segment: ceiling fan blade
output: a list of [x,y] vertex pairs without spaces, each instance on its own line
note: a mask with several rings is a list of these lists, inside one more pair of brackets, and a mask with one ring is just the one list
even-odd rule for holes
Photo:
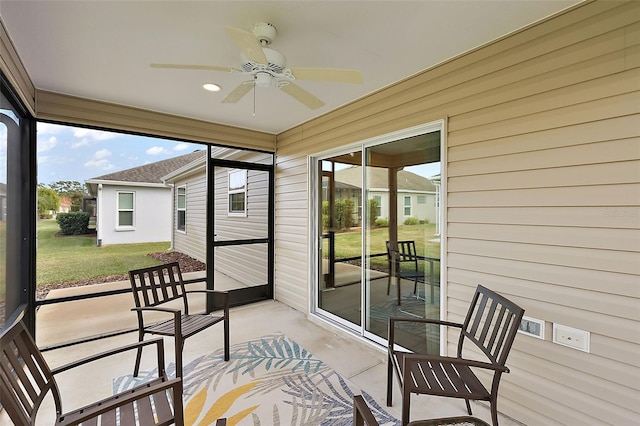
[[279,89],[291,96],[306,106],[311,109],[316,109],[322,107],[325,103],[301,87],[291,82],[290,82]]
[[150,64],[150,66],[154,68],[177,69],[203,70],[217,71],[226,72],[232,72],[233,69],[230,67],[214,66],[200,65],[178,64],[156,64]]
[[307,80],[330,81],[357,84],[363,84],[363,78],[361,72],[357,70],[326,68],[291,68],[294,77],[298,80]]
[[230,92],[220,103],[236,103],[240,101],[244,96],[254,88],[254,83],[252,79],[248,81],[244,82],[239,85]]
[[232,27],[224,27],[227,33],[241,50],[247,59],[254,62],[262,64],[268,64],[268,61],[260,43],[253,33]]

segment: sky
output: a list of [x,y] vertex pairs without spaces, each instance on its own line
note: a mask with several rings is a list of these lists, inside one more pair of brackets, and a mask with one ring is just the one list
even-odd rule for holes
[[48,185],[57,181],[77,181],[83,184],[88,179],[146,164],[186,154],[205,147],[201,145],[176,141],[82,128],[38,122],[37,127],[37,142],[38,182]]

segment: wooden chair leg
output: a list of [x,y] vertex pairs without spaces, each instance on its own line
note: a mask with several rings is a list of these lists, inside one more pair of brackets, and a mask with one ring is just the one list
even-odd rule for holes
[[386,405],[389,407],[393,406],[392,405],[392,397],[393,375],[393,367],[392,363],[391,358],[392,357],[388,356],[388,361],[387,366],[388,364],[387,379],[387,392]]
[[465,399],[467,410],[469,415],[471,416],[472,414],[471,406],[470,405],[470,401],[467,399]]
[[403,393],[402,398],[402,425],[405,426],[409,424],[410,418],[410,400],[411,394],[407,385],[406,382],[402,389]]
[[[136,359],[134,368],[133,377],[138,377],[140,364],[141,362],[142,351],[143,347],[138,347],[136,355]],[[139,342],[143,342],[144,335],[143,333],[139,333]]]
[[401,306],[401,277],[398,275],[396,279],[397,283],[397,305],[400,306]]
[[491,411],[492,425],[494,426],[498,426],[498,420],[497,405],[497,401],[493,400],[495,401],[491,401]]
[[230,357],[230,351],[229,326],[229,322],[227,317],[226,319],[225,317],[223,326],[224,328],[224,359],[225,361],[229,361]]

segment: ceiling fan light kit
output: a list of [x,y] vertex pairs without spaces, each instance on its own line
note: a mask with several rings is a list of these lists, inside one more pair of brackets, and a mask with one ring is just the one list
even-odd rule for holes
[[286,57],[278,51],[268,47],[273,41],[277,33],[276,28],[270,23],[256,23],[250,32],[231,27],[225,27],[225,31],[240,49],[240,69],[229,67],[203,65],[151,64],[152,67],[158,68],[206,70],[237,73],[252,77],[251,80],[242,82],[227,95],[221,102],[226,103],[237,103],[254,87],[275,87],[311,109],[321,108],[325,103],[312,94],[293,82],[293,80],[305,80],[326,81],[359,84],[363,83],[360,71],[354,70],[327,68],[286,68]]

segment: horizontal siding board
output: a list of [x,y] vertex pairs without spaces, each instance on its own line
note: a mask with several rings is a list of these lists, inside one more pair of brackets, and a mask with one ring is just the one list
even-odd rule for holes
[[130,107],[76,97],[57,93],[37,90],[37,102],[38,118],[42,119],[121,130],[188,140],[274,152],[275,136],[264,132],[258,132],[215,123],[181,117]]
[[[640,182],[640,160],[633,159],[634,153],[632,149],[626,150],[633,153],[627,156],[628,161],[608,161],[608,159],[619,155],[619,151],[625,151],[624,149],[616,150],[622,144],[602,144],[614,149],[606,149],[602,146],[602,163],[597,163],[591,154],[586,158],[567,157],[575,160],[564,160],[563,163],[594,162],[590,164],[557,166],[558,161],[550,161],[546,168],[534,159],[504,163],[499,168],[512,170],[513,171],[497,171],[493,173],[467,174],[463,176],[452,177],[448,178],[448,188],[451,192],[514,189],[521,189],[578,186],[592,185],[596,194],[598,190],[597,185],[627,184]],[[640,138],[636,141],[619,141],[638,146],[637,152],[640,158]],[[531,170],[513,170],[531,166]],[[463,167],[456,167],[461,172],[466,173]],[[482,166],[475,164],[476,170]],[[611,150],[616,153],[610,156]],[[600,152],[597,148],[592,152]],[[589,147],[585,146],[587,152]]]
[[616,117],[604,122],[599,121],[570,126],[544,130],[521,135],[511,135],[501,138],[475,143],[467,143],[460,145],[453,145],[451,140],[448,140],[448,159],[452,165],[459,161],[494,157],[504,155],[577,145],[637,137],[639,130],[637,123],[640,122],[640,115],[634,114],[628,116]]
[[448,229],[448,238],[516,243],[521,242],[543,246],[571,247],[580,248],[610,250],[619,251],[640,252],[640,229],[616,229],[573,227],[556,227],[486,224],[472,224],[451,223]]
[[612,250],[601,250],[588,248],[564,247],[530,244],[526,242],[517,243],[509,242],[481,241],[451,238],[447,241],[450,254],[459,254],[474,255],[488,258],[497,264],[504,261],[526,261],[543,265],[569,266],[574,268],[623,273],[634,275],[640,275],[640,264],[637,253]]
[[[551,173],[560,180],[563,170],[568,177],[576,171],[569,167],[578,165],[599,164],[602,168],[604,163],[617,163],[640,159],[640,125],[636,138],[615,140],[572,146],[503,155],[490,158],[460,161],[450,164],[450,177],[505,173],[511,171],[534,170],[538,169]],[[640,179],[640,168],[636,162],[626,168],[608,170],[611,175],[625,177],[626,181],[615,181],[611,183],[637,183]],[[597,183],[606,183],[607,177],[595,174],[588,179]],[[549,185],[542,181],[539,186],[543,187],[559,185],[555,184]],[[531,179],[530,183],[537,183],[536,179]],[[450,191],[455,192],[455,188],[448,187]],[[548,170],[546,169],[563,168],[558,170]],[[603,182],[597,182],[598,177]],[[590,184],[586,182],[582,185]]]
[[[606,283],[606,294],[630,297],[636,299],[640,299],[640,288],[637,284],[637,276],[618,272],[597,271],[592,269],[578,269],[563,265],[546,265],[525,261],[502,261],[497,264],[492,258],[453,253],[449,255],[457,262],[447,271],[451,278],[460,273],[469,272],[488,275],[486,277],[480,274],[480,278],[490,278],[491,275],[510,278],[516,280],[527,280],[556,285],[562,287],[582,288],[594,291],[598,294],[603,293],[603,287],[602,283]],[[469,281],[469,285],[476,285],[479,281]]]
[[449,207],[487,207],[491,206],[516,207],[521,206],[542,207],[546,206],[565,207],[579,206],[622,207],[626,206],[633,207],[640,205],[640,184],[623,184],[619,185],[602,185],[596,195],[592,186],[576,187],[546,188],[506,190],[450,193],[447,200]]
[[459,223],[496,224],[511,225],[531,225],[565,227],[581,227],[623,229],[640,229],[640,218],[635,209],[613,208],[609,206],[597,207],[568,207],[558,208],[554,206],[544,207],[490,207],[476,207],[448,208],[447,216],[450,224]]
[[579,124],[633,114],[638,114],[640,110],[640,103],[638,103],[638,91],[573,105],[566,107],[533,114],[522,117],[495,122],[449,133],[449,140],[454,140],[454,144],[471,143],[485,140],[501,138],[510,135],[530,133],[553,128]]

